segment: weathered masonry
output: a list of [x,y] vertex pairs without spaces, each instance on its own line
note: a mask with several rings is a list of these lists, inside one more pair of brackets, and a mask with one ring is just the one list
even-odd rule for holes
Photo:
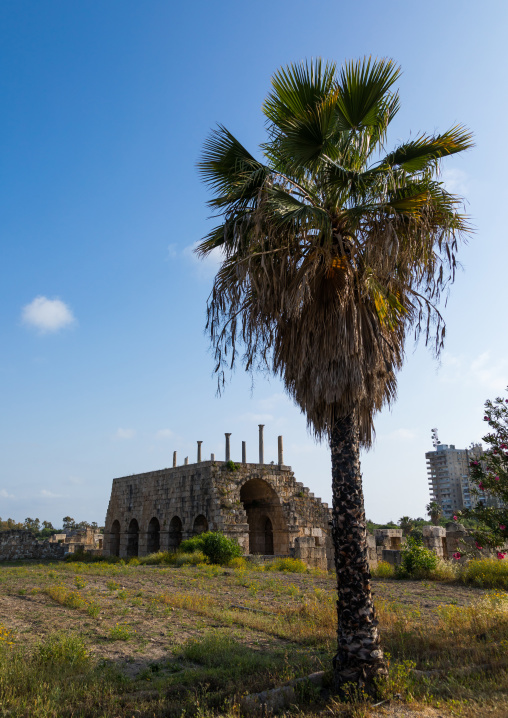
[[261,424],[260,429],[260,463],[246,463],[245,441],[242,447],[242,464],[233,464],[230,460],[230,435],[226,434],[226,461],[215,461],[214,454],[209,461],[201,461],[201,442],[197,442],[197,463],[177,466],[175,451],[172,468],[114,479],[105,525],[103,554],[123,557],[142,556],[161,550],[176,549],[182,540],[207,530],[217,530],[238,541],[246,554],[292,556],[304,560],[308,565],[326,569],[333,567],[333,553],[330,534],[331,512],[327,505],[296,480],[290,467],[283,464],[282,437],[279,437],[279,464],[264,464],[263,429]]

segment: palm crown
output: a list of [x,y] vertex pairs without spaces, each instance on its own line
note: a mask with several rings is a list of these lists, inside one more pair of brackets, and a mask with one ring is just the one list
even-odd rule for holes
[[207,140],[198,168],[215,195],[209,204],[222,219],[196,250],[203,255],[219,247],[224,259],[208,301],[208,325],[222,383],[226,366],[233,366],[241,345],[246,369],[262,365],[280,375],[317,435],[328,435],[335,419],[355,411],[362,443],[370,444],[373,413],[396,395],[395,371],[401,366],[408,329],[423,333],[439,352],[445,328],[436,303],[447,284],[454,279],[455,253],[460,234],[468,230],[466,219],[458,210],[461,199],[449,193],[438,180],[439,159],[472,146],[471,135],[460,125],[434,137],[422,134],[386,153],[384,146],[388,127],[400,107],[398,93],[392,89],[401,71],[389,60],[346,63],[339,72],[334,64],[318,61],[282,68],[272,79],[272,90],[262,107],[268,122],[268,140],[262,146],[264,161],[259,161],[246,150],[224,126],[218,126]]

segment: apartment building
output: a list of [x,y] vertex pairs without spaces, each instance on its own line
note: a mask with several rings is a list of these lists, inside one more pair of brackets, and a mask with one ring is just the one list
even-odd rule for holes
[[471,488],[469,470],[469,462],[481,453],[481,445],[477,444],[468,449],[456,449],[455,444],[448,445],[436,442],[434,451],[426,452],[426,457],[429,488],[431,496],[431,501],[435,501],[441,506],[444,517],[449,518],[462,509],[473,507],[478,499],[471,494]]

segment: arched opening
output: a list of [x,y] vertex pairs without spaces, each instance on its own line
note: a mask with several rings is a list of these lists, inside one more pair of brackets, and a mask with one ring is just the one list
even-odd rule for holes
[[193,530],[193,534],[199,534],[208,531],[208,523],[206,517],[203,515],[198,515],[194,521]]
[[249,529],[249,553],[267,555],[289,555],[289,532],[280,501],[275,491],[262,479],[251,479],[242,486],[240,493],[240,499],[246,512]]
[[160,524],[157,518],[153,517],[150,522],[148,526],[147,539],[147,553],[149,554],[158,552],[160,549]]
[[182,523],[179,517],[175,515],[172,519],[170,523],[169,528],[168,547],[171,549],[176,549],[180,544],[182,540]]
[[264,528],[264,543],[265,547],[264,554],[267,555],[274,555],[273,527],[272,523],[269,517],[266,517]]
[[120,522],[116,519],[111,526],[110,539],[110,555],[119,557],[120,552]]
[[139,527],[138,523],[136,519],[132,519],[130,523],[128,528],[127,545],[127,557],[134,557],[138,556],[139,546]]

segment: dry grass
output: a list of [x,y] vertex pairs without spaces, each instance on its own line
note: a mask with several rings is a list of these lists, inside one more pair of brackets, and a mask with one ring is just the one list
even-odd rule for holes
[[[194,566],[178,567],[111,564],[63,564],[0,566],[0,714],[41,718],[76,716],[145,716],[229,714],[238,715],[238,696],[245,691],[259,691],[331,665],[336,629],[334,578],[326,575],[292,574],[252,570],[239,561],[238,567]],[[418,707],[440,704],[439,714],[508,716],[507,693],[508,604],[506,591],[489,591],[448,583],[377,580],[373,584],[384,646],[391,655],[390,678],[379,689],[386,698],[397,694]],[[309,716],[334,713],[354,716],[372,710],[357,697],[351,704],[327,704],[313,693],[300,696],[298,710]],[[76,672],[51,668],[51,662],[41,662],[41,655],[67,655]]]

